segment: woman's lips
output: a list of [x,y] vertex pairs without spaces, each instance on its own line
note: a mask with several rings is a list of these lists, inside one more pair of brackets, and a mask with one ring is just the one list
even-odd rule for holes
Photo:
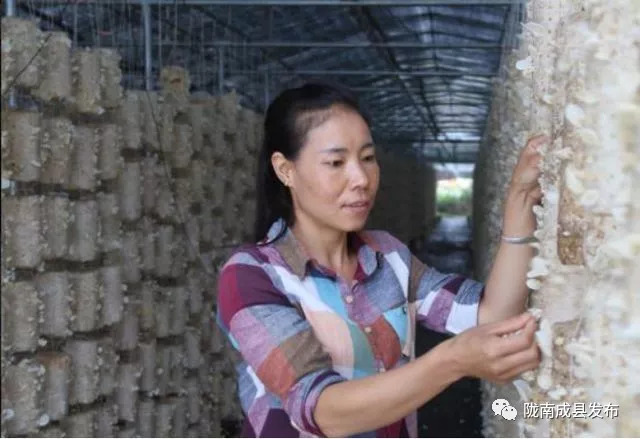
[[370,204],[371,203],[367,201],[364,201],[360,202],[351,203],[344,205],[344,209],[345,208],[352,212],[357,213],[364,213],[368,211]]

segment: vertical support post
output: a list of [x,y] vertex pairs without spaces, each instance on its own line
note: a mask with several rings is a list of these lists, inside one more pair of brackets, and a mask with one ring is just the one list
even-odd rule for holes
[[[211,22],[211,41],[213,42],[217,41],[216,23],[213,19]],[[214,95],[215,93],[215,81],[212,79],[213,80],[209,81],[211,85],[211,94]],[[217,51],[218,56],[219,55],[219,51]],[[211,75],[212,77],[213,75],[213,71]]]
[[102,18],[102,12],[101,14],[102,9],[98,4],[94,4],[93,6],[94,10],[94,15],[96,30],[96,38],[95,36],[96,45],[99,49],[101,46],[101,34],[102,30],[101,26]]
[[15,0],[5,0],[5,15],[8,17],[12,17],[16,15],[16,4]]
[[73,38],[73,47],[76,48],[78,47],[78,3],[76,0],[73,5],[73,31],[74,29]]
[[201,15],[200,26],[201,31],[200,36],[200,59],[198,63],[199,70],[198,75],[198,89],[204,91],[205,79],[204,81],[205,75],[204,71],[205,67],[205,50],[204,45],[205,33],[204,28],[205,30],[204,19]]
[[152,64],[151,41],[151,19],[150,6],[147,0],[143,0],[142,5],[142,11],[144,31],[144,43],[145,65],[145,88],[148,92],[152,90]]
[[[16,4],[15,0],[5,0],[5,15],[8,17],[14,17],[16,14]],[[8,90],[8,99],[7,103],[9,108],[16,108],[17,106],[15,90]]]
[[157,10],[159,19],[157,23],[158,31],[158,71],[161,71],[163,67],[163,46],[162,13],[162,4],[157,4],[158,12]]
[[264,108],[266,112],[266,108],[267,109],[270,102],[270,92],[269,75],[268,71],[265,71],[264,76]]
[[224,69],[224,49],[225,48],[221,47],[218,50],[218,91],[221,95],[223,93]]
[[[265,114],[270,102],[270,86],[269,79],[270,81],[269,72],[269,66],[267,63],[267,68],[264,75],[264,108]],[[268,6],[265,11],[268,25],[267,34],[267,41],[272,41],[273,17],[273,7]]]

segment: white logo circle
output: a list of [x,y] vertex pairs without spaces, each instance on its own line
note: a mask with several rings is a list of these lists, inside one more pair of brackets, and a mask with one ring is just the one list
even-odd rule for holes
[[496,399],[492,404],[492,411],[494,412],[494,416],[501,415],[504,419],[511,420],[515,420],[517,415],[517,411],[515,407],[511,406],[509,402],[505,399]]

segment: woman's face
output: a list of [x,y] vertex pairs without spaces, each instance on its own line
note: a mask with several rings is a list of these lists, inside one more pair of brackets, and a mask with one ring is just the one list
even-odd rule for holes
[[342,106],[335,106],[330,109],[327,119],[307,133],[306,141],[295,161],[289,162],[290,169],[288,182],[291,192],[297,221],[304,217],[318,225],[342,231],[352,231],[362,229],[374,202],[379,182],[379,168],[369,127],[365,121],[357,112]]

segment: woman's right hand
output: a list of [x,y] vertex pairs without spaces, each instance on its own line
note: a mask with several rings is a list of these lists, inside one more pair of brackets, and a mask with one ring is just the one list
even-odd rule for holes
[[517,316],[501,321],[478,326],[463,332],[445,342],[449,344],[454,364],[461,376],[472,376],[500,384],[504,384],[514,379],[523,372],[536,368],[540,362],[540,353],[535,338],[535,333],[537,326],[535,318],[530,314],[526,312]]

